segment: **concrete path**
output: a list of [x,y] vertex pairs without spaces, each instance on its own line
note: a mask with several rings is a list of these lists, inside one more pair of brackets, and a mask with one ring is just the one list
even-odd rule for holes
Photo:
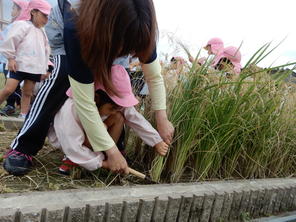
[[292,178],[285,179],[273,179],[251,180],[226,181],[197,183],[154,185],[144,185],[128,187],[112,187],[100,189],[90,189],[44,192],[35,192],[19,194],[4,194],[0,195],[0,221],[25,221],[29,222],[38,221],[43,221],[47,222],[56,221],[170,221],[241,221],[242,218],[247,217],[255,218],[278,213],[296,210],[296,179]]
[[5,129],[12,130],[16,130],[20,129],[23,124],[24,120],[19,118],[14,117],[10,117],[0,116],[0,124],[2,124],[3,125]]

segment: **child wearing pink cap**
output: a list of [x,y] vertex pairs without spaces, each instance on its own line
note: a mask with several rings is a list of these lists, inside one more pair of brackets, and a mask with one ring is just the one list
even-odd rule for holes
[[[129,76],[124,67],[120,65],[113,65],[111,71],[111,79],[118,92],[118,96],[109,94],[102,84],[97,84],[96,87],[95,101],[99,112],[99,114],[104,122],[108,132],[115,142],[117,142],[125,124],[135,131],[136,134],[148,145],[155,148],[156,152],[163,156],[168,152],[168,145],[163,141],[159,134],[151,125],[134,107],[138,102],[138,101],[133,94]],[[101,167],[108,168],[107,162],[104,162],[105,155],[101,152],[95,152],[92,150],[80,121],[76,113],[72,96],[71,89],[66,92],[69,97],[55,117],[54,122],[54,131],[50,131],[48,136],[51,143],[56,147],[61,147],[67,158],[63,160],[64,164],[59,169],[61,173],[69,174],[69,169],[68,167],[72,162],[92,171]]]
[[[2,42],[6,37],[8,32],[11,27],[13,22],[16,21],[20,21],[25,19],[24,15],[28,6],[29,1],[23,0],[12,0],[13,4],[11,11],[11,23],[7,26],[5,28],[0,34],[0,45]],[[15,91],[8,97],[6,101],[7,101],[6,106],[2,109],[0,111],[0,115],[5,115],[5,116],[14,114],[15,112],[15,104],[20,105],[21,93],[20,86],[18,85]],[[6,68],[7,60],[1,53],[0,55],[0,63],[2,66],[4,71],[3,72],[5,76],[5,79],[8,72]]]
[[222,40],[219,38],[213,38],[209,40],[204,48],[206,50],[207,50],[209,55],[216,55],[216,56],[222,53],[224,48],[224,44]]
[[236,74],[240,74],[241,70],[241,54],[239,50],[239,49],[233,46],[229,46],[224,49],[222,53],[217,56],[214,60],[213,65],[215,68],[219,70],[223,70],[227,72],[231,75]]
[[9,73],[7,77],[7,81],[4,87],[0,92],[0,104],[11,94],[14,92],[20,82],[24,80],[24,85],[22,90],[23,94],[21,100],[21,114],[24,118],[29,110],[29,106],[35,83],[40,81],[43,75],[47,74],[50,51],[47,36],[42,28],[47,22],[51,7],[45,0],[31,0],[27,8],[22,15],[23,20],[15,21],[8,32],[6,37],[0,46],[0,52],[8,61],[8,66]]
[[[208,53],[209,56],[215,56],[215,57],[223,53],[224,45],[222,39],[215,37],[216,38],[211,38],[204,47],[204,48]],[[206,63],[206,61],[210,61],[214,60],[210,58],[202,57],[198,59],[197,62],[200,65],[202,65]],[[191,55],[189,58],[189,61],[193,63],[195,61],[193,57]]]
[[25,0],[12,0],[14,4],[13,5],[12,11],[11,13],[13,23],[15,21],[27,20],[26,10],[28,6],[29,2]]

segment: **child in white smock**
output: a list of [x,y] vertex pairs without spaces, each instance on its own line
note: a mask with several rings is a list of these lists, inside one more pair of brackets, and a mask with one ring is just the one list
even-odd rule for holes
[[7,77],[7,81],[4,87],[0,92],[0,105],[11,94],[14,92],[19,83],[24,80],[24,85],[22,90],[21,107],[21,114],[24,118],[28,112],[30,107],[30,102],[35,83],[40,81],[48,75],[48,68],[50,49],[47,37],[43,29],[48,20],[47,16],[50,14],[51,7],[47,1],[43,0],[31,0],[26,11],[27,18],[26,21],[17,21],[13,23],[6,37],[0,46],[0,52],[8,61],[8,67],[9,73]]

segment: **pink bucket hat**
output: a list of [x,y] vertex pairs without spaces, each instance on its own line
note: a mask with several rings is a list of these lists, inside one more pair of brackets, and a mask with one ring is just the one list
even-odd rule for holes
[[[139,103],[138,102],[132,91],[131,83],[130,82],[130,78],[127,72],[123,66],[119,65],[113,65],[111,69],[111,79],[114,86],[117,91],[118,95],[120,95],[120,97],[115,95],[112,95],[107,92],[102,84],[96,84],[95,89],[96,90],[101,90],[105,91],[112,100],[118,105],[124,107],[131,107]],[[72,93],[71,88],[65,93],[70,97],[72,97]]]
[[213,54],[217,55],[221,53],[222,53],[223,49],[224,49],[224,45],[223,41],[219,38],[213,38],[208,41],[206,47],[205,45],[205,49],[208,45],[209,46],[211,47],[211,52],[212,50]]
[[222,54],[221,54],[215,58],[212,66],[216,66],[218,63],[222,58],[226,58],[230,60],[234,67],[234,71],[236,74],[240,74],[241,70],[241,54],[238,48],[237,48],[233,46],[229,46],[224,49]]
[[30,20],[31,18],[31,14],[30,14],[32,10],[36,9],[43,13],[43,14],[48,15],[50,14],[51,10],[51,5],[45,0],[32,0],[30,1],[25,13],[26,19],[26,20]]
[[133,93],[131,85],[130,78],[127,72],[123,66],[119,65],[113,65],[111,69],[111,77],[112,83],[117,91],[117,92],[120,96],[112,95],[108,94],[102,84],[97,84],[95,88],[96,88],[96,90],[100,89],[106,92],[111,99],[118,105],[124,107],[131,107],[137,104],[138,104],[138,100],[135,97]]
[[21,12],[20,15],[13,21],[27,20],[26,10],[28,6],[29,2],[24,0],[12,0],[13,2],[21,8]]

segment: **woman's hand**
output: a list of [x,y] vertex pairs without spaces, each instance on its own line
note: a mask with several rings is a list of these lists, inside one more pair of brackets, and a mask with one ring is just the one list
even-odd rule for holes
[[162,141],[162,142],[159,143],[154,146],[154,147],[156,151],[159,155],[164,156],[167,154],[169,147],[166,143]]
[[155,113],[155,115],[157,126],[158,131],[161,137],[164,141],[165,143],[169,145],[172,143],[174,132],[174,128],[172,124],[167,118],[166,110],[157,110]]
[[110,149],[106,151],[105,152],[107,156],[107,158],[104,162],[103,160],[102,167],[108,169],[109,169],[114,172],[119,173],[129,174],[128,166],[126,161],[116,146],[115,146]]
[[17,64],[15,60],[16,59],[8,59],[8,70],[11,71],[16,72],[17,68]]

